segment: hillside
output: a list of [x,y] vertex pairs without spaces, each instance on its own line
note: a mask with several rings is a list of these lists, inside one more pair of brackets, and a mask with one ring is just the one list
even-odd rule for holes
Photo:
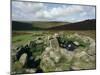
[[52,21],[54,22],[47,22],[49,21],[44,22],[36,21],[28,23],[26,22],[22,22],[12,21],[12,30],[95,30],[96,28],[96,20],[94,19],[90,19],[92,20],[87,20],[79,22],[74,23],[64,22],[58,22]]
[[28,30],[32,29],[32,24],[28,23],[21,22],[13,21],[12,22],[12,30]]
[[41,30],[50,28],[58,26],[61,26],[65,24],[69,24],[69,22],[54,22],[56,21],[50,22],[45,22],[35,21],[28,23],[30,22],[26,22],[16,21],[12,21],[12,30]]
[[66,26],[66,24],[62,26],[54,27],[47,29],[50,30],[95,30],[96,28],[96,20],[94,19],[90,19],[92,20],[87,20],[79,22],[68,24]]
[[32,26],[35,27],[41,28],[45,29],[54,27],[59,26],[61,26],[65,24],[69,24],[71,22],[62,22],[50,21],[52,22],[47,21],[43,22],[45,21],[41,22],[40,21],[38,22],[39,21],[34,21],[33,23],[32,21]]

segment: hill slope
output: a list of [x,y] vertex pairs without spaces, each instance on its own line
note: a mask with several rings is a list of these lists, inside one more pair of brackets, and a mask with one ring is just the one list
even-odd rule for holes
[[32,24],[22,22],[12,21],[12,30],[28,30],[32,29]]
[[43,30],[50,28],[58,26],[61,26],[65,24],[69,24],[69,22],[54,22],[56,21],[50,22],[42,22],[38,21],[30,22],[31,23],[27,22],[23,22],[17,21],[12,21],[12,30],[41,30],[45,29]]
[[66,24],[62,26],[54,27],[48,29],[51,30],[95,30],[96,28],[96,20],[94,19],[90,20],[87,20],[79,22],[68,24],[66,26]]
[[35,27],[46,29],[54,27],[61,26],[65,24],[69,24],[69,22],[58,22],[54,21],[48,22],[50,21],[40,22],[41,21],[37,22],[39,21],[34,21],[33,23],[32,21],[32,26]]
[[87,20],[79,22],[74,23],[64,22],[54,22],[56,21],[50,22],[42,22],[36,21],[28,23],[26,22],[22,22],[12,21],[12,30],[95,30],[96,28],[96,20],[94,19],[90,20]]

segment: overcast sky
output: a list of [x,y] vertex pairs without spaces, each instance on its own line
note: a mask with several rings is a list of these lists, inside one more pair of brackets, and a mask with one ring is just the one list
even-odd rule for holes
[[46,3],[42,3],[28,2],[24,2],[12,1],[12,20],[21,21],[60,21],[73,22],[80,21],[88,19],[95,19],[95,6],[90,6],[78,5],[64,4],[60,4]]

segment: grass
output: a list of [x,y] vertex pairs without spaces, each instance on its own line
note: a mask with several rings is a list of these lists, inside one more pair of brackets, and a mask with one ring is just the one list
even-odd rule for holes
[[[19,46],[28,44],[31,40],[35,40],[37,38],[42,37],[43,41],[46,41],[47,36],[49,35],[53,35],[55,33],[63,32],[65,37],[72,34],[76,33],[80,35],[87,36],[88,36],[94,39],[95,40],[96,35],[95,30],[90,30],[84,31],[80,30],[80,31],[75,30],[71,31],[73,30],[69,30],[65,31],[13,31],[12,34],[12,50],[17,47],[19,47]],[[50,71],[54,71],[55,69],[55,68],[59,69],[59,65],[63,70],[69,70],[69,68],[71,64],[69,63],[71,63],[76,59],[72,59],[74,60],[69,62],[67,60],[66,62],[64,58],[63,58],[58,62],[60,63],[56,65],[56,67],[55,66],[51,67],[50,66],[50,65],[45,68],[47,68],[46,72]],[[42,45],[38,45],[37,49],[36,47],[36,53],[34,50],[33,55],[33,56],[37,58],[40,56],[41,56],[42,52],[41,49],[42,49],[44,45],[44,43],[42,47]],[[17,62],[13,63],[12,62],[13,66],[14,71],[20,72],[20,70],[22,70],[21,64],[17,61]],[[86,45],[86,43],[82,42],[82,40],[76,38],[72,38],[68,39],[67,37],[67,40],[74,40],[78,41],[78,42]],[[85,63],[81,65],[82,67],[86,65],[84,64],[88,64],[86,63]],[[44,48],[43,50],[45,50]]]
[[[38,37],[42,37],[45,38],[45,36],[51,35],[55,33],[62,32],[64,32],[65,36],[71,34],[78,33],[79,35],[83,35],[88,36],[94,39],[96,38],[96,35],[95,30],[79,31],[74,30],[76,31],[72,30],[74,31],[71,30],[70,32],[70,30],[66,31],[16,31],[12,32],[12,46],[14,46],[14,47],[26,44],[30,41]],[[77,38],[76,37],[76,39],[77,39]]]
[[61,26],[62,25],[70,23],[68,22],[34,22],[32,23],[33,27],[45,28],[49,28],[57,26]]

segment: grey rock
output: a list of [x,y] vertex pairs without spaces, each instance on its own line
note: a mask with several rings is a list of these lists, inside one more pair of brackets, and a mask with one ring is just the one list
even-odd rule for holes
[[27,54],[25,53],[23,54],[22,54],[19,60],[20,63],[24,66],[27,60]]

